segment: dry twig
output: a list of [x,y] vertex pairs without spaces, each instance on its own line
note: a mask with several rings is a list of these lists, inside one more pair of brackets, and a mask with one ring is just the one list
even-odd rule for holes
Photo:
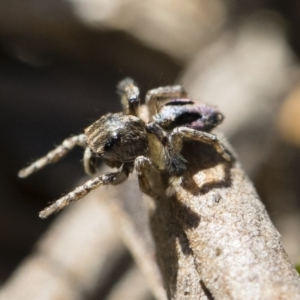
[[[152,228],[156,242],[158,261],[161,267],[167,290],[170,299],[198,299],[203,291],[208,299],[300,299],[300,284],[299,277],[280,242],[280,235],[272,224],[251,183],[242,170],[238,162],[230,164],[220,160],[220,156],[214,153],[211,147],[191,143],[184,149],[184,155],[188,160],[189,168],[183,178],[182,186],[176,190],[176,195],[169,199],[162,194],[155,202],[156,208],[152,216]],[[184,273],[183,277],[179,276]]]

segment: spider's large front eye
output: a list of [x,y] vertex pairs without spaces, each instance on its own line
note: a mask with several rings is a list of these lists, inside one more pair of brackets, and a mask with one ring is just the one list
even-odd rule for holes
[[104,146],[104,150],[107,151],[111,150],[114,147],[119,143],[120,143],[121,137],[120,133],[115,133],[109,137],[106,141]]

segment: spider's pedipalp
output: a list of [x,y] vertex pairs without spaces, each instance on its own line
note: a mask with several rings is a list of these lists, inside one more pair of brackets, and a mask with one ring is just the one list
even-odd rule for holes
[[149,173],[152,167],[154,167],[152,162],[148,157],[142,156],[138,156],[140,157],[137,157],[134,163],[134,167],[138,178],[140,190],[144,193],[148,195],[153,196],[153,194],[151,186],[149,181],[148,178]]
[[94,155],[93,154],[91,150],[87,147],[84,152],[83,163],[85,173],[90,176],[95,174],[97,169],[97,157]]
[[56,212],[57,212],[67,206],[71,203],[77,201],[81,199],[88,194],[93,190],[103,185],[116,185],[120,184],[125,181],[128,177],[130,171],[132,171],[132,167],[124,164],[119,171],[105,174],[92,179],[88,181],[84,184],[78,187],[74,190],[61,198],[55,201],[54,203],[47,207],[39,213],[39,217],[43,219],[47,218],[47,217]]
[[19,171],[18,175],[20,178],[24,178],[41,169],[47,165],[56,162],[62,158],[69,152],[77,145],[82,146],[80,147],[85,147],[85,141],[86,137],[84,133],[79,135],[68,138],[63,141],[61,145],[57,146],[54,150],[50,151],[47,155],[37,160],[27,167]]

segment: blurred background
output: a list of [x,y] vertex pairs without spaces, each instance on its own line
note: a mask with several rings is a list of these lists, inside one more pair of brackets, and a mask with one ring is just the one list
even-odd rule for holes
[[[155,87],[177,83],[182,83],[193,99],[217,105],[226,117],[223,125],[218,128],[233,145],[245,170],[252,180],[282,238],[284,246],[294,264],[300,263],[300,70],[299,66],[300,44],[300,2],[291,0],[222,0],[145,0],[141,1],[125,0],[52,0],[28,1],[0,0],[0,121],[1,125],[0,170],[1,188],[0,213],[0,284],[7,285],[20,264],[35,248],[36,243],[57,217],[42,222],[38,217],[38,212],[48,203],[74,187],[83,175],[83,169],[81,164],[82,150],[78,149],[57,165],[48,168],[24,180],[17,178],[18,170],[45,153],[70,135],[79,133],[102,114],[119,111],[121,107],[115,91],[117,82],[127,76],[133,77],[137,82],[144,97],[147,90]],[[99,296],[99,290],[95,289],[88,295],[77,299],[106,299],[107,291]],[[124,260],[131,264],[130,256],[126,254]]]

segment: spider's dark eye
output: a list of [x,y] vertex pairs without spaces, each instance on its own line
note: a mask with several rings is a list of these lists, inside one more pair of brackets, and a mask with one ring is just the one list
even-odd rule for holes
[[138,97],[136,96],[131,96],[128,100],[129,102],[133,104],[137,102],[138,102]]
[[190,123],[199,119],[202,117],[201,114],[197,113],[187,112],[185,112],[176,117],[175,120],[176,126],[183,125]]
[[104,148],[105,151],[109,151],[110,150],[116,145],[120,142],[121,137],[120,133],[115,133],[109,137],[105,143]]

